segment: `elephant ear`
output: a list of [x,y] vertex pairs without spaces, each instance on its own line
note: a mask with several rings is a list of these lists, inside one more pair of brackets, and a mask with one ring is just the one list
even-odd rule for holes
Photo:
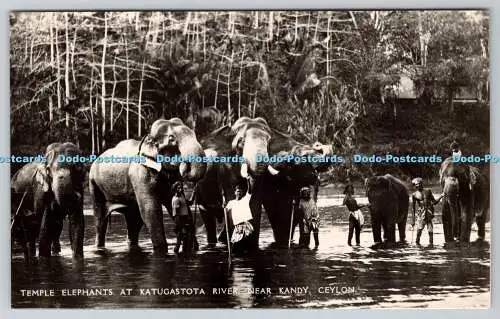
[[141,164],[147,167],[151,168],[160,173],[162,167],[161,163],[157,163],[156,159],[158,152],[154,139],[149,135],[145,135],[142,139],[139,145],[138,152],[137,154],[144,157],[145,161]]
[[282,151],[291,152],[296,155],[300,155],[301,148],[305,147],[306,145],[298,142],[290,136],[275,129],[271,128],[271,137],[269,145],[269,154],[272,155],[277,154]]
[[139,145],[138,154],[150,159],[156,159],[158,152],[157,147],[156,147],[154,138],[149,135],[145,135],[142,139],[140,144]]
[[156,120],[151,126],[149,134],[143,137],[139,146],[138,154],[150,159],[156,160],[158,153],[158,143],[161,137],[162,137],[167,133],[168,129],[172,124],[170,123],[176,123],[180,122],[182,124],[181,120],[177,118],[174,118],[170,120],[162,119]]
[[231,146],[236,134],[233,131],[231,127],[227,126],[223,126],[213,131],[203,138],[200,142],[204,149],[212,149],[216,150],[220,154],[228,154],[233,153]]
[[49,167],[53,165],[56,160],[58,155],[61,153],[60,150],[62,144],[60,143],[54,143],[52,144],[51,144],[47,147],[45,156],[47,161],[46,162],[46,166]]
[[471,190],[475,188],[479,183],[481,178],[479,169],[475,167],[469,166],[469,186]]
[[44,167],[40,166],[35,172],[34,178],[34,182],[40,185],[42,189],[43,192],[48,192],[50,189],[50,178],[49,171]]
[[446,176],[444,175],[446,170],[447,170],[451,162],[451,158],[446,158],[441,165],[439,172],[440,182],[441,187],[444,188],[445,182],[445,178]]

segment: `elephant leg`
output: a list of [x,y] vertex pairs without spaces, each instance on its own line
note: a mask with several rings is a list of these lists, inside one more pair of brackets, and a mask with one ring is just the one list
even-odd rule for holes
[[382,242],[381,231],[381,221],[379,217],[374,215],[371,216],[372,230],[374,242],[376,244],[378,244]]
[[478,238],[478,240],[484,240],[485,238],[485,212],[482,212],[484,213],[480,216],[476,216],[476,222],[478,229],[478,234],[477,232]]
[[388,242],[390,243],[394,243],[396,242],[395,237],[396,239],[396,224],[392,222],[388,221],[390,222],[387,222],[387,226],[386,226],[388,234],[387,239]]
[[54,223],[52,222],[49,209],[46,209],[43,215],[40,228],[39,241],[39,257],[51,257],[50,247],[52,242],[52,236],[54,227],[50,224]]
[[159,193],[166,190],[160,190],[160,186],[158,183],[156,172],[151,169],[139,165],[134,167],[136,171],[129,171],[129,176],[135,195],[141,217],[150,234],[153,247],[154,254],[158,256],[165,256],[168,252],[168,248],[166,238],[163,217],[163,213]]
[[126,211],[125,215],[128,233],[127,232],[129,249],[139,248],[139,234],[142,227],[144,223],[141,218],[140,213],[138,208],[131,208]]
[[27,263],[33,263],[36,258],[36,238],[35,234],[32,229],[27,226],[28,222],[23,219],[25,218],[19,218],[18,221],[20,224],[20,235],[18,240],[23,249],[24,256]]
[[58,255],[61,251],[60,237],[63,229],[63,224],[64,220],[63,218],[59,218],[55,221],[54,228],[54,234],[52,240],[52,254],[54,255]]
[[73,258],[77,258],[78,259],[83,258],[83,252],[84,236],[85,224],[83,211],[83,207],[80,207],[75,210],[69,215],[69,232]]
[[402,221],[397,224],[398,228],[399,237],[399,241],[403,243],[406,242],[406,228],[407,216],[405,216],[402,220]]
[[472,223],[472,217],[473,219],[471,203],[466,203],[461,205],[461,216],[460,237],[460,242],[465,243],[469,243],[470,241],[470,235]]
[[254,201],[250,200],[250,206],[252,214],[253,219],[253,225],[254,231],[249,237],[249,242],[251,251],[252,250],[257,250],[259,246],[260,228],[260,226],[262,210],[261,206],[262,206],[260,201]]
[[160,206],[155,204],[152,198],[150,203],[147,198],[143,198],[142,202],[138,204],[141,214],[142,219],[144,223],[148,229],[150,233],[153,246],[153,250],[156,255],[163,255],[168,253],[168,248],[165,233],[163,221],[163,214]]
[[[202,218],[203,222],[205,226],[207,237],[207,242],[208,246],[213,247],[215,247],[217,242],[217,228],[216,219],[215,215],[211,214],[206,210],[200,207],[200,214]],[[225,236],[223,240],[226,240]]]
[[95,244],[98,249],[105,247],[105,240],[108,223],[108,219],[107,214],[105,198],[103,193],[99,189],[91,180],[89,187],[93,205],[95,221],[95,225],[96,235]]
[[387,218],[384,217],[381,224],[382,225],[383,235],[383,241],[385,242],[389,241],[390,235],[389,237],[388,223]]

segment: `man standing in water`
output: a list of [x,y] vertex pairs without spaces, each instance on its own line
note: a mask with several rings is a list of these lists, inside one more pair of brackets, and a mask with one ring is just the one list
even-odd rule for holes
[[[177,242],[173,252],[178,253],[181,245],[184,241],[188,239],[188,236],[193,236],[194,242],[196,242],[196,237],[194,233],[195,229],[192,216],[191,216],[188,205],[189,204],[185,197],[184,192],[183,186],[182,182],[178,181],[172,187],[174,194],[172,201],[172,211],[175,222],[175,231],[177,235]],[[196,249],[197,244],[195,244]]]
[[[413,217],[412,228],[415,227],[415,222],[417,225],[417,230],[416,245],[420,247],[420,238],[423,230],[426,225],[429,233],[429,246],[432,247],[433,245],[433,225],[432,220],[434,216],[434,206],[440,201],[444,194],[441,194],[436,200],[434,197],[430,189],[424,189],[423,184],[423,179],[419,177],[412,179],[412,183],[416,189],[412,196]],[[418,209],[416,212],[416,204],[418,204]]]
[[359,205],[354,197],[354,188],[352,184],[348,183],[345,188],[344,191],[345,196],[343,200],[343,205],[345,205],[349,212],[349,226],[348,241],[348,245],[351,246],[351,243],[354,231],[355,231],[355,235],[356,245],[359,246],[360,244],[360,237],[361,229],[364,223],[364,218],[363,214],[360,210],[360,208],[369,207],[369,204],[365,205]]
[[238,184],[235,188],[235,199],[229,201],[226,207],[227,213],[230,217],[233,226],[234,226],[229,244],[235,244],[241,241],[248,236],[253,233],[253,227],[251,223],[252,219],[252,216],[249,204],[250,196],[246,191],[244,185]]

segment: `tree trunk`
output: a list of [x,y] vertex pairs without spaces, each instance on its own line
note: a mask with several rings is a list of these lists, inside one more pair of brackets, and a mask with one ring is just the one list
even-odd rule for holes
[[[97,120],[95,124],[96,131],[95,136],[96,134],[96,150],[98,154],[101,152],[101,144],[102,138],[101,131],[99,127],[99,125],[102,125],[102,120],[101,122],[99,118],[97,115]],[[95,101],[94,107],[95,109],[95,114],[98,115],[99,113],[98,108],[99,104],[99,100],[96,96]]]
[[298,39],[298,13],[296,10],[295,15],[295,41],[299,40]]
[[[69,71],[70,51],[69,32],[69,28],[68,24],[69,24],[68,14],[69,13],[65,12],[65,36],[66,44],[65,42],[66,47],[65,58],[65,105],[66,109],[67,110],[70,98],[70,90]],[[69,126],[69,114],[66,110],[65,112],[65,123],[67,129]]]
[[77,29],[75,26],[73,42],[71,50],[71,65],[72,77],[74,85],[76,86],[76,80],[74,64],[74,60],[76,44],[77,34]]
[[129,60],[128,56],[127,39],[125,35],[124,38],[125,49],[126,63],[126,139],[130,139],[130,130],[129,123],[130,117],[129,112],[130,114],[129,107],[130,85],[130,79]]
[[102,148],[106,147],[105,137],[106,135],[106,100],[105,102],[106,94],[105,68],[106,57],[107,45],[107,37],[108,29],[107,14],[108,13],[104,12],[104,37],[102,41],[103,49],[102,49],[101,72],[101,106],[102,116],[101,114],[102,119],[101,136],[102,136],[101,143]]
[[[91,151],[93,155],[96,154],[95,131],[94,115],[93,110],[92,93],[93,95],[93,81],[94,69],[92,66],[91,68],[90,84],[89,101],[90,122],[91,126]],[[93,56],[93,50],[91,44],[91,53]]]
[[[52,13],[49,20],[50,25],[49,26],[50,46],[50,69],[52,74],[53,74],[54,66],[54,39],[53,28],[52,24],[53,18]],[[53,119],[53,96],[51,93],[49,96],[49,119],[52,123]],[[52,78],[52,77],[53,76],[49,77]]]
[[230,64],[228,73],[227,78],[227,100],[228,118],[228,124],[231,125],[231,117],[230,119],[231,111],[231,106],[230,93],[231,75],[232,67],[234,56],[234,50],[231,54],[231,57],[229,62]]
[[450,88],[448,90],[448,110],[449,114],[453,114],[454,110],[454,105],[453,100],[454,102],[454,96],[455,90],[454,90]]
[[273,26],[274,20],[273,15],[273,11],[270,11],[269,13],[268,30],[268,41],[272,41],[273,39]]
[[30,65],[30,71],[34,70],[33,69],[33,51],[34,41],[34,37],[31,37],[30,46],[30,57],[29,61]]
[[243,46],[243,50],[240,63],[240,69],[238,81],[238,118],[242,117],[241,116],[241,87],[242,77],[243,65],[245,54],[245,46]]
[[424,49],[425,51],[425,46],[423,32],[421,11],[417,11],[418,27],[419,40],[420,48],[420,53],[421,65],[425,67],[425,62],[426,64],[425,58],[425,54]]
[[138,108],[138,137],[141,137],[142,133],[142,97],[144,78],[145,60],[143,60],[141,75],[141,79],[139,95]]
[[116,71],[116,56],[113,61],[113,86],[111,98],[110,109],[110,131],[112,132],[114,128],[114,105],[115,93],[117,84]]
[[57,84],[57,99],[58,109],[61,110],[62,108],[61,86],[60,81],[61,76],[60,63],[60,57],[58,45],[58,31],[57,24],[56,22],[55,31],[55,50],[56,56]]

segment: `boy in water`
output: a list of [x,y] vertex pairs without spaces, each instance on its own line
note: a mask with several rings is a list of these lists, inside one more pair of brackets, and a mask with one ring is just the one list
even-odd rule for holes
[[299,243],[301,246],[308,247],[310,242],[310,235],[312,231],[315,243],[315,248],[319,247],[319,228],[320,220],[315,200],[311,196],[311,191],[309,187],[303,187],[300,191],[300,199],[298,205],[297,213],[299,218],[299,228],[301,233]]
[[344,190],[345,197],[344,198],[343,203],[347,208],[349,212],[349,223],[348,244],[350,247],[353,235],[354,230],[355,232],[356,245],[359,246],[360,244],[360,235],[361,229],[364,223],[364,217],[360,209],[364,207],[369,207],[369,204],[363,205],[359,205],[354,197],[354,189],[353,185],[349,183]]
[[[190,233],[194,231],[194,226],[191,214],[190,213],[188,205],[189,204],[185,197],[182,181],[177,181],[172,187],[174,195],[172,199],[172,211],[175,222],[175,231],[177,235],[177,242],[173,252],[178,253],[181,245],[187,238]],[[194,236],[194,232],[190,235]]]
[[[413,217],[412,228],[417,224],[417,230],[416,245],[420,246],[420,238],[423,230],[426,225],[429,233],[429,246],[432,247],[433,245],[433,225],[432,220],[434,216],[434,206],[440,201],[444,194],[441,194],[436,200],[434,197],[430,189],[424,189],[423,184],[423,179],[419,177],[412,179],[412,183],[416,189],[412,196]],[[418,208],[416,212],[416,204],[418,204]]]

